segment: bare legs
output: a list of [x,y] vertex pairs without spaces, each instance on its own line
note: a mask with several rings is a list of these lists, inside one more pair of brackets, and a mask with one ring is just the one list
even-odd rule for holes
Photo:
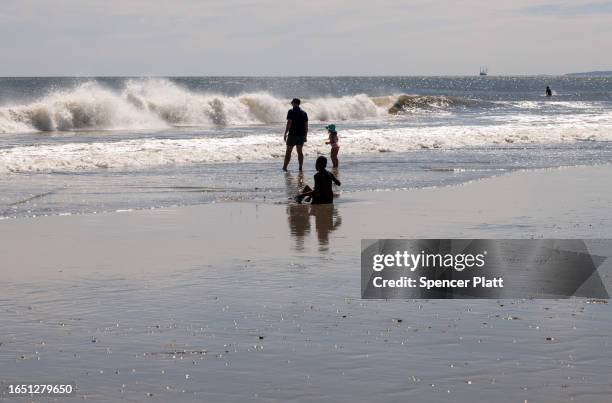
[[302,171],[303,165],[303,160],[302,145],[297,145],[296,148],[298,156],[299,167],[299,171]]
[[293,146],[287,145],[286,150],[283,167],[282,169],[285,171],[287,171],[287,167],[290,161],[293,148]]
[[[286,171],[291,158],[293,147],[294,146],[287,145],[285,157],[284,159],[283,170]],[[303,164],[303,160],[302,145],[297,145],[296,148],[298,156],[299,168],[300,171],[302,171]]]
[[337,158],[339,149],[340,148],[336,147],[331,149],[331,152],[330,156],[333,164],[333,168],[338,168],[339,164],[338,157]]

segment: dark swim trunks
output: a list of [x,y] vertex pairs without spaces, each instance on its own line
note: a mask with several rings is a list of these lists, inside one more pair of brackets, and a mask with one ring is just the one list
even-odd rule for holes
[[287,140],[286,144],[289,146],[301,146],[305,143],[306,139],[304,136],[295,136],[289,135],[288,137],[287,135]]

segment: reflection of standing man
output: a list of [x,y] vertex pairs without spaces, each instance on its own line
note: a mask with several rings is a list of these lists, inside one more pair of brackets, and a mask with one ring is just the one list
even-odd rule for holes
[[338,211],[333,204],[325,204],[323,205],[312,205],[311,207],[310,214],[315,216],[315,224],[319,245],[319,249],[323,251],[329,249],[329,234],[341,225],[342,221]]
[[[291,235],[295,240],[295,249],[299,251],[303,250],[306,236],[310,233],[311,228],[309,210],[309,206],[291,203],[290,202],[287,206],[288,221]],[[303,186],[303,173],[300,172],[296,178],[290,173],[285,173],[285,181],[287,194],[288,198],[293,199],[299,193],[299,189]]]
[[287,122],[284,137],[286,144],[286,152],[284,160],[283,170],[286,171],[291,158],[293,148],[295,145],[298,154],[299,170],[302,171],[303,159],[302,147],[306,140],[308,129],[308,118],[307,113],[300,108],[300,101],[298,98],[294,98],[291,103],[293,107],[287,114]]

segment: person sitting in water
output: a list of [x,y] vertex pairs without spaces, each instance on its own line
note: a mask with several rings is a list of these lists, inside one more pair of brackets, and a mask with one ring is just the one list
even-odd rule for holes
[[328,204],[333,203],[333,194],[332,183],[335,183],[339,187],[342,183],[330,172],[325,169],[327,165],[327,158],[323,156],[319,156],[316,161],[315,167],[317,172],[314,176],[314,189],[311,189],[307,184],[304,188],[301,194],[296,197],[296,199],[300,204],[304,198],[309,197],[312,199],[311,204]]
[[327,144],[331,145],[331,150],[330,155],[334,168],[338,168],[339,164],[338,157],[339,148],[338,141],[338,135],[336,129],[336,127],[333,123],[325,127],[327,128],[329,134]]
[[550,87],[548,86],[547,85],[545,92],[547,97],[551,97],[552,95],[552,91]]

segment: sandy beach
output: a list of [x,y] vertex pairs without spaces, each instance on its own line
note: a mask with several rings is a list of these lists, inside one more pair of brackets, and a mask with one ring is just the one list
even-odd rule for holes
[[[591,166],[520,172],[454,186],[403,191],[345,193],[334,205],[320,208],[282,203],[229,202],[197,206],[117,213],[10,219],[0,221],[0,253],[3,257],[1,298],[0,376],[3,380],[76,381],[78,398],[96,401],[377,401],[604,402],[612,392],[609,375],[612,316],[608,302],[583,299],[552,300],[394,301],[365,301],[360,299],[359,256],[361,238],[540,238],[612,238],[612,193],[606,186],[612,178],[612,166]],[[609,286],[610,263],[605,263],[602,277]]]
[[117,0],[7,1],[0,10],[0,208],[0,402],[191,403],[439,403],[612,403],[612,63],[612,1],[339,1],[153,1]]

